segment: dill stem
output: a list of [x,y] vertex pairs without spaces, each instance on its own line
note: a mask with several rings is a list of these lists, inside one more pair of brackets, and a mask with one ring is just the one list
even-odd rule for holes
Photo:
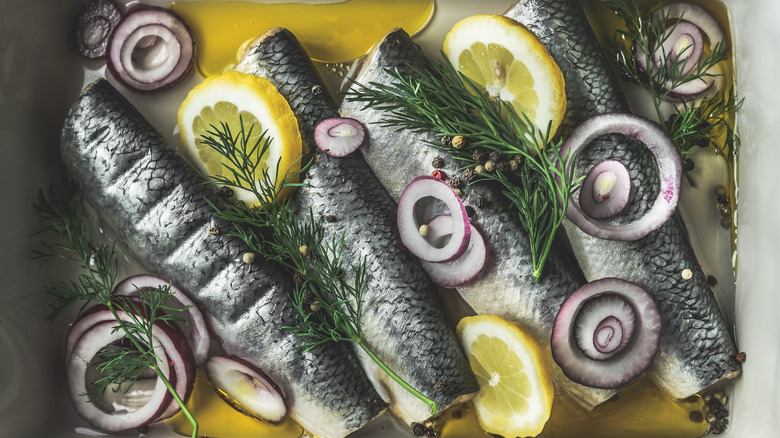
[[389,376],[406,390],[429,406],[431,410],[431,415],[435,415],[437,412],[437,406],[435,402],[414,388],[406,382],[383,362],[372,350],[371,348],[366,345],[362,338],[357,337],[355,341],[383,371],[385,371]]
[[187,418],[190,422],[193,428],[192,438],[197,438],[199,430],[199,425],[192,414],[186,406],[184,402],[173,387],[168,379],[164,376],[159,368],[155,364],[152,368],[156,373],[158,377],[163,383],[179,405],[183,413]]
[[[154,345],[149,345],[148,348],[154,360],[149,366],[155,373],[160,380],[166,387],[177,403],[184,414],[193,426],[193,431],[192,438],[197,438],[199,426],[193,415],[186,406],[184,402],[178,394],[176,390],[162,372],[156,363],[157,357],[153,352]],[[124,332],[126,336],[138,351],[146,351],[136,337],[122,321],[112,302],[109,300],[105,303]]]

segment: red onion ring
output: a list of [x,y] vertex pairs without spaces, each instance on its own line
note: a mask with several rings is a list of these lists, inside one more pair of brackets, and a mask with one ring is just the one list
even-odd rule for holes
[[[461,286],[474,279],[484,267],[487,254],[486,246],[483,238],[473,225],[469,223],[471,232],[468,246],[465,252],[455,260],[448,262],[436,263],[421,261],[422,266],[432,281],[440,286],[450,288]],[[438,242],[450,238],[452,222],[446,215],[440,215],[432,219],[428,224],[429,232],[425,238],[435,246],[439,246]]]
[[206,361],[210,347],[210,338],[206,322],[202,313],[188,295],[171,283],[161,278],[150,275],[142,274],[128,277],[116,285],[112,293],[114,296],[122,296],[133,297],[139,295],[139,290],[152,290],[163,287],[170,286],[173,296],[182,306],[182,308],[186,308],[192,324],[189,342],[193,353],[196,366],[203,365]]
[[[696,67],[700,60],[703,53],[705,35],[711,48],[723,42],[724,34],[716,19],[707,11],[699,5],[685,2],[679,2],[666,5],[654,13],[655,20],[667,19],[673,21],[665,31],[665,40],[654,50],[652,63],[649,67],[645,54],[634,45],[634,49],[638,66],[644,71],[654,76],[659,64],[665,56],[679,66],[685,60],[685,67],[679,72],[679,76],[675,77],[663,84],[659,84],[664,90],[669,92],[670,99],[676,100],[698,96],[711,89],[716,82],[716,76],[705,76],[699,79],[685,82],[673,88],[673,80],[686,75]],[[678,54],[675,48],[680,42],[680,38],[689,38],[693,44],[685,51],[682,58],[677,59]]]
[[551,338],[551,347],[553,358],[567,377],[578,383],[595,388],[616,389],[626,385],[648,369],[659,348],[661,331],[661,318],[654,300],[644,289],[633,283],[615,278],[606,278],[589,283],[576,290],[562,305],[556,317]]
[[[567,206],[566,217],[584,232],[598,238],[623,241],[633,241],[643,237],[666,222],[675,210],[679,199],[682,174],[682,158],[673,141],[656,125],[647,119],[632,114],[610,113],[594,116],[579,125],[561,147],[561,156],[575,156],[578,151],[600,136],[611,133],[622,134],[636,139],[644,143],[654,157],[657,165],[660,182],[659,192],[652,207],[639,219],[626,224],[615,224],[599,221],[586,215],[578,203],[571,198]],[[568,162],[565,167],[567,171],[571,167]]]
[[209,380],[222,398],[237,410],[260,420],[276,423],[282,420],[286,414],[287,410],[281,390],[271,378],[253,365],[243,359],[232,356],[228,357],[214,356],[207,361],[205,367]]
[[[471,231],[470,223],[463,203],[448,184],[432,176],[425,175],[414,179],[404,190],[399,199],[397,211],[397,221],[400,237],[403,244],[410,252],[425,261],[434,262],[450,262],[460,257],[467,249],[470,241]],[[425,198],[430,197],[442,201],[448,209],[451,222],[452,235],[447,244],[442,247],[437,247],[433,245],[421,235],[419,231],[421,223],[417,218],[415,212],[416,205]]]
[[[104,410],[84,396],[89,384],[86,379],[87,368],[99,351],[106,346],[122,339],[125,335],[122,330],[115,330],[116,321],[108,321],[92,326],[76,343],[67,363],[67,380],[69,391],[74,407],[78,414],[94,426],[108,432],[115,432],[140,427],[155,421],[167,410],[173,398],[165,385],[158,381],[148,402],[136,411],[124,413],[111,413]],[[158,353],[159,359],[157,365],[164,376],[173,384],[179,387],[174,370],[170,368],[168,354],[176,351],[175,343],[167,333],[155,326],[153,347]]]
[[[182,332],[177,327],[168,325],[164,323],[155,323],[153,330],[153,336],[161,344],[163,356],[159,357],[165,362],[166,368],[172,366],[170,382],[183,400],[188,397],[193,387],[195,376],[195,367],[192,352]],[[108,324],[115,329],[118,325],[114,315],[107,306],[99,304],[86,310],[78,320],[73,324],[66,337],[66,362],[71,363],[80,342],[93,336],[92,331],[97,329],[104,324]],[[168,418],[180,410],[178,403],[171,398],[162,412],[158,413],[154,421]],[[118,311],[117,315],[123,322],[132,322],[131,318],[123,311]],[[139,301],[137,310],[142,313],[150,311]],[[124,337],[124,333],[121,329],[116,331]]]
[[595,165],[588,173],[581,187],[579,197],[579,203],[584,213],[593,218],[601,220],[612,218],[623,210],[628,203],[631,185],[629,172],[622,163],[614,160],[606,160]]
[[[194,42],[189,28],[181,18],[170,10],[149,6],[143,6],[132,9],[117,26],[109,42],[107,52],[108,56],[107,65],[114,77],[129,88],[139,92],[151,92],[164,90],[183,80],[193,65]],[[151,65],[146,65],[140,60],[133,59],[139,50],[152,50],[159,48],[156,42],[163,44],[162,48],[154,53]]]

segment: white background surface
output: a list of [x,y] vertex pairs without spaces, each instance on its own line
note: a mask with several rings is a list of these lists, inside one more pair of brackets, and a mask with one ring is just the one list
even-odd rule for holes
[[[53,279],[65,279],[63,270],[51,264],[42,266],[30,259],[37,239],[30,237],[39,227],[32,206],[37,192],[62,172],[59,156],[59,132],[67,110],[85,80],[82,65],[67,39],[79,2],[75,0],[0,0],[0,187],[3,205],[0,219],[0,437],[74,436],[74,427],[80,425],[67,400],[62,383],[62,341],[68,318],[47,323],[48,303],[42,287]],[[739,159],[738,260],[736,307],[736,331],[740,350],[748,352],[743,375],[736,383],[731,416],[732,428],[724,437],[780,437],[780,396],[775,389],[780,377],[780,290],[776,279],[780,266],[780,237],[777,230],[780,156],[776,131],[780,125],[780,90],[775,79],[780,69],[780,59],[776,54],[780,39],[780,2],[773,0],[726,0],[731,10],[737,60],[737,90],[745,102],[738,116],[738,129],[742,142]],[[477,13],[502,13],[512,0],[470,1],[438,0],[436,16],[430,27],[417,37],[429,53],[438,53],[443,34],[456,20]],[[163,133],[172,137],[176,108],[188,84],[153,97],[131,97]],[[151,431],[154,436],[176,436],[162,426]]]

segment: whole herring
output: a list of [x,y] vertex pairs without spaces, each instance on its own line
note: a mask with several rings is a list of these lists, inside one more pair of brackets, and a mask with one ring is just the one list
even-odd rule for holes
[[[736,377],[741,368],[735,358],[737,351],[717,303],[707,283],[707,279],[690,246],[684,226],[678,215],[673,215],[664,225],[639,240],[626,242],[598,239],[586,234],[567,220],[564,225],[576,257],[587,279],[591,281],[603,278],[616,277],[638,284],[647,290],[657,302],[662,319],[663,329],[659,352],[650,370],[651,376],[674,397],[683,398],[698,392],[724,378]],[[540,38],[563,72],[566,86],[567,112],[561,131],[564,138],[578,125],[592,115],[616,112],[630,112],[626,100],[600,52],[600,49],[578,0],[522,0],[504,14],[524,24]],[[630,221],[647,211],[658,190],[658,178],[652,158],[643,145],[613,137],[602,141],[594,141],[586,151],[580,153],[576,170],[579,175],[585,175],[594,164],[606,160],[617,160],[626,167],[632,179],[632,199],[622,219]]]
[[216,198],[195,170],[179,156],[123,96],[105,80],[98,80],[86,89],[73,104],[62,132],[62,154],[65,164],[88,200],[138,259],[150,269],[188,293],[195,303],[203,307],[210,327],[228,355],[241,357],[264,371],[282,388],[291,416],[310,432],[322,437],[343,437],[365,425],[386,408],[361,369],[353,352],[348,346],[333,343],[323,344],[307,352],[302,351],[305,341],[284,327],[302,324],[289,298],[293,290],[292,280],[277,266],[255,255],[254,263],[244,263],[246,249],[240,240],[228,235],[230,224],[215,222],[204,197]]
[[[520,322],[527,326],[541,339],[550,339],[556,312],[568,295],[582,285],[581,274],[554,249],[550,253],[541,282],[534,281],[529,239],[519,222],[517,213],[499,191],[487,184],[472,184],[463,190],[461,198],[470,214],[469,219],[485,240],[487,255],[484,271],[473,281],[457,288],[458,292],[477,314],[490,314]],[[341,107],[342,115],[363,121],[369,131],[370,145],[360,149],[366,161],[393,198],[398,200],[406,186],[416,177],[429,173],[434,157],[441,156],[443,160],[441,170],[451,176],[464,176],[459,164],[449,151],[433,146],[437,140],[432,133],[418,133],[386,126],[379,123],[385,116],[383,112],[353,101],[347,96]],[[357,72],[355,79],[357,83],[370,87],[372,83],[389,86],[396,80],[387,69],[425,68],[427,61],[420,50],[403,30],[396,30],[389,33],[372,51]],[[615,395],[613,390],[595,389],[578,384],[565,377],[559,367],[553,367],[555,385],[589,409]]]
[[[342,258],[345,264],[355,266],[364,260],[367,266],[366,291],[363,297],[361,322],[362,335],[371,349],[396,373],[415,389],[436,403],[439,410],[466,400],[480,389],[452,329],[447,321],[437,287],[429,280],[417,259],[408,252],[399,251],[400,239],[395,221],[396,205],[359,153],[352,153],[342,157],[332,157],[313,146],[314,130],[321,120],[338,117],[338,107],[328,93],[313,93],[309,91],[324,86],[308,56],[293,34],[284,29],[273,29],[252,43],[237,66],[237,70],[265,77],[271,81],[288,101],[298,118],[303,140],[309,143],[314,159],[304,179],[305,186],[298,188],[294,196],[293,206],[303,221],[311,221],[321,216],[332,218],[323,222],[326,241],[342,237],[344,244]],[[430,408],[393,380],[356,345],[361,362],[378,390],[390,404],[392,411],[408,424],[426,421],[431,415]]]

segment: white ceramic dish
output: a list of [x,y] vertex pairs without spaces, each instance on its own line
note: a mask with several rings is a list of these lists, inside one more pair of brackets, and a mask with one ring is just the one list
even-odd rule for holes
[[[42,266],[30,259],[37,240],[30,237],[39,227],[32,205],[37,192],[63,171],[59,158],[59,131],[68,108],[83,84],[101,70],[85,72],[69,43],[70,28],[79,0],[3,0],[0,4],[0,153],[0,188],[6,209],[0,217],[0,280],[0,437],[79,437],[74,428],[86,425],[73,413],[62,383],[62,342],[68,321],[63,317],[52,323],[47,322],[48,304],[42,287],[52,281],[67,278],[67,271],[53,264]],[[736,332],[740,350],[748,352],[743,375],[735,384],[731,412],[731,429],[721,437],[780,437],[780,395],[773,390],[780,379],[780,345],[774,339],[780,331],[780,299],[774,277],[778,260],[775,253],[780,244],[775,218],[780,211],[774,199],[780,191],[780,178],[776,170],[780,157],[773,130],[780,125],[780,96],[773,79],[780,66],[780,58],[773,56],[780,33],[776,23],[780,15],[780,4],[774,0],[723,0],[730,9],[735,44],[738,94],[746,100],[737,118],[741,141],[739,160],[738,257],[739,266],[735,304]],[[432,24],[416,38],[429,53],[438,53],[444,32],[460,18],[477,13],[502,13],[513,0],[496,0],[480,2],[439,0]],[[131,97],[162,132],[172,137],[176,114],[160,103],[183,98],[182,92],[176,90],[151,97]],[[386,421],[362,436],[396,436],[400,434]],[[161,437],[176,436],[164,426],[153,428],[149,436]]]

